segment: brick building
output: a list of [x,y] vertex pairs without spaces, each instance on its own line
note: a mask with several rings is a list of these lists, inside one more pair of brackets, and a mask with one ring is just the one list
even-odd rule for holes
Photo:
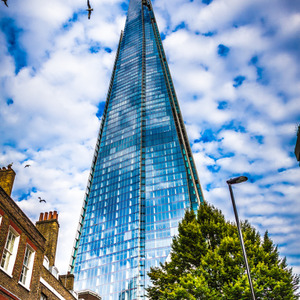
[[40,289],[40,273],[42,268],[45,249],[45,239],[42,235],[11,198],[10,196],[15,175],[15,172],[9,167],[0,169],[0,260],[0,299],[39,299]]
[[101,300],[101,297],[99,295],[92,291],[86,290],[78,292],[78,299],[81,300]]
[[[55,258],[59,229],[58,216],[57,212],[41,213],[38,221],[35,226],[13,200],[10,196],[12,189],[15,176],[15,173],[10,164],[7,168],[3,167],[0,171],[0,300],[78,300],[78,294],[73,291],[74,277],[72,274],[60,275],[55,265]],[[99,296],[89,292],[83,292],[79,299],[92,300],[102,299]]]

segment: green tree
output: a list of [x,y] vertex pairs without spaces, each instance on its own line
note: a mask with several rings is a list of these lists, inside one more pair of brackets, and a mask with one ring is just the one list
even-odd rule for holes
[[[232,223],[226,221],[221,211],[206,203],[200,206],[197,215],[192,211],[187,211],[178,229],[179,233],[173,240],[170,260],[156,268],[152,268],[148,274],[153,285],[146,289],[150,300],[173,300],[223,299],[230,300],[251,299],[251,294],[236,226]],[[266,232],[263,237],[245,220],[241,225],[256,298],[269,300],[298,299],[299,276],[292,273],[292,269],[287,266],[285,258],[281,260],[278,250]]]

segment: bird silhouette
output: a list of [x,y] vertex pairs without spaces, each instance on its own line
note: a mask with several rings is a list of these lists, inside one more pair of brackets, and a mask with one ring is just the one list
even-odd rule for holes
[[45,200],[40,197],[38,197],[40,204],[42,202],[46,203],[46,200]]
[[30,167],[30,164],[28,164],[23,167],[25,168]]
[[7,7],[8,7],[7,0],[2,0]]
[[[90,19],[91,14],[93,10],[93,8],[91,8],[90,2],[91,1],[87,0],[87,4],[88,8],[86,11],[88,11],[88,19]],[[3,1],[5,0],[1,0]]]

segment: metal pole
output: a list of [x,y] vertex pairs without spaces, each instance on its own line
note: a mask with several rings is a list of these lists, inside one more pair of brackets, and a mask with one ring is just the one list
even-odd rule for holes
[[246,267],[248,279],[253,300],[256,300],[251,278],[250,269],[248,263],[247,257],[242,234],[240,224],[236,207],[233,193],[232,189],[231,184],[227,182],[229,187],[232,203],[235,216],[236,222],[237,225],[239,238],[243,254],[244,260]]

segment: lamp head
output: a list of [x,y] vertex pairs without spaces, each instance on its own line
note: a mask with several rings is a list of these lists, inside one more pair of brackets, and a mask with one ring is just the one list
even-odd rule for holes
[[244,182],[248,180],[249,179],[245,176],[240,176],[238,177],[237,177],[227,180],[227,184],[236,184]]

